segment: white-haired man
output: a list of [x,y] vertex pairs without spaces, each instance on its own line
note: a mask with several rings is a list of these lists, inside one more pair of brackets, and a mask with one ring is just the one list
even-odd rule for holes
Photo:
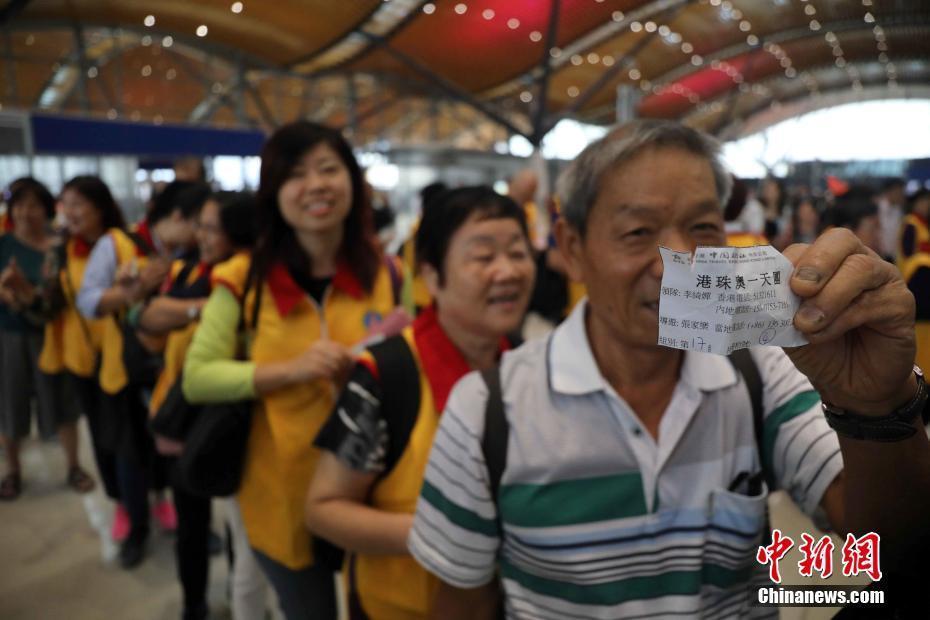
[[[572,277],[584,282],[589,295],[547,340],[531,342],[504,356],[499,373],[508,436],[505,465],[497,485],[485,459],[488,388],[479,375],[465,376],[451,395],[435,440],[408,545],[415,558],[444,582],[434,609],[436,618],[494,618],[499,611],[498,574],[508,618],[616,618],[664,616],[740,617],[778,613],[776,609],[754,607],[754,580],[769,578],[755,558],[765,530],[767,486],[748,482],[765,477],[788,492],[807,514],[822,511],[836,532],[881,533],[881,557],[887,568],[914,535],[924,535],[930,485],[930,450],[919,420],[927,398],[922,378],[914,370],[914,300],[895,269],[866,248],[850,231],[833,230],[809,245],[790,246],[784,253],[795,266],[789,285],[803,300],[793,322],[811,344],[789,350],[763,346],[750,352],[761,380],[763,419],[760,442],[754,438],[751,393],[726,357],[657,346],[658,310],[663,267],[658,247],[692,252],[697,245],[725,245],[721,208],[729,191],[729,179],[718,158],[718,143],[697,131],[669,122],[643,121],[615,131],[588,147],[564,174],[559,189],[563,212],[556,236]],[[820,400],[836,413],[824,416]]]

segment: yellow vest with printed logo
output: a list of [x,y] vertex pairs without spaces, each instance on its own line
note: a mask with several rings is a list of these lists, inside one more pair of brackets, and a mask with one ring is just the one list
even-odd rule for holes
[[[313,564],[311,538],[304,524],[304,508],[306,493],[320,453],[312,444],[333,406],[335,387],[330,381],[317,380],[286,387],[260,397],[254,412],[243,477],[238,497],[250,545],[294,571]],[[363,340],[371,323],[388,314],[394,306],[391,278],[388,269],[382,265],[378,273],[371,294],[363,290],[348,268],[341,264],[320,306],[293,281],[283,264],[277,262],[263,280],[257,328],[251,338],[250,359],[258,365],[294,359],[323,337],[350,347]],[[242,253],[215,267],[212,279],[214,283],[226,286],[238,297],[242,297],[249,269],[250,255]],[[244,303],[245,323],[250,324],[256,296],[254,289],[250,289]]]

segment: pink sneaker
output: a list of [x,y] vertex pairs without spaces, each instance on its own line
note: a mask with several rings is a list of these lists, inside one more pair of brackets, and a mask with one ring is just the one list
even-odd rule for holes
[[111,535],[114,541],[121,542],[127,538],[131,528],[129,516],[125,508],[121,503],[117,503],[114,515],[111,531]]
[[171,501],[163,499],[154,506],[152,512],[159,526],[163,531],[172,532],[177,529],[177,517],[175,509]]

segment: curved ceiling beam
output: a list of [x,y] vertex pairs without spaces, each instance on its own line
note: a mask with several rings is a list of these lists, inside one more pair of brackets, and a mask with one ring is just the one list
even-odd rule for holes
[[885,86],[868,86],[857,92],[845,87],[828,90],[826,95],[815,96],[804,94],[785,100],[779,108],[774,110],[769,106],[757,110],[746,116],[742,123],[745,130],[736,132],[726,129],[720,136],[721,140],[730,141],[760,132],[782,121],[815,111],[854,102],[902,98],[913,99],[930,99],[930,85],[924,81],[900,87],[892,92]]
[[[703,54],[704,64],[699,67],[683,64],[661,75],[649,79],[653,84],[660,85],[678,81],[703,69],[705,65],[715,60],[724,61],[763,48],[764,43],[782,44],[812,38],[822,38],[824,33],[828,31],[836,33],[859,31],[871,31],[876,24],[868,24],[861,20],[847,20],[822,23],[819,31],[813,31],[808,27],[798,28],[768,35],[759,35],[760,43],[754,47],[745,42],[723,48],[710,54]],[[882,17],[881,27],[886,32],[909,27],[921,27],[930,26],[930,12],[916,12],[912,14],[900,14]],[[919,15],[922,19],[917,20],[913,19]]]
[[305,57],[288,64],[289,68],[298,72],[315,74],[317,70],[330,70],[344,67],[376,48],[361,32],[370,32],[390,39],[419,15],[422,7],[429,0],[393,0],[389,2],[383,2],[363,20],[358,23],[352,30],[331,44]]
[[[917,60],[926,60],[926,58],[910,55],[899,57],[896,62],[898,69],[898,82],[908,82],[923,79],[930,82],[930,65],[918,72],[907,70],[905,63]],[[787,78],[782,72],[776,72],[764,79],[753,82],[754,85],[761,85],[771,90],[773,85],[798,84],[800,88],[805,88],[798,78]],[[604,122],[611,123],[610,116],[615,112],[615,105],[610,103],[585,111],[585,117],[595,122]],[[836,68],[835,63],[819,63],[807,66],[799,71],[814,73],[834,69],[837,76],[841,75],[844,82],[848,79],[845,72]],[[763,99],[766,103],[760,107],[768,107],[774,101],[789,101],[799,96],[816,96],[806,91],[800,95],[782,92],[781,96],[788,95],[788,99],[782,99],[778,96],[770,96]],[[859,79],[864,84],[888,83],[883,68],[880,78],[865,75]],[[731,95],[737,89],[731,88],[714,97],[703,101],[703,105],[712,105]],[[695,106],[680,117],[685,123],[707,112]],[[876,61],[864,63],[860,60],[849,63],[862,68],[884,67]],[[852,84],[846,83],[839,87],[831,86],[819,89],[820,92],[830,92],[840,88],[852,89]],[[740,114],[727,127],[731,127],[740,123],[748,114]],[[750,93],[739,93],[744,96]],[[751,114],[758,111],[754,108]],[[860,73],[866,73],[861,68]],[[818,79],[823,80],[822,76]]]
[[226,59],[235,58],[241,58],[248,69],[258,69],[287,74],[282,68],[254,55],[244,52],[237,48],[218,43],[211,42],[199,37],[184,34],[179,32],[134,25],[123,25],[94,21],[59,19],[17,19],[14,23],[6,26],[11,31],[64,30],[71,32],[77,22],[85,30],[97,29],[108,30],[120,30],[142,36],[148,35],[154,38],[160,38],[170,35],[176,44],[179,43],[208,55]]
[[[799,74],[806,73],[823,72],[832,68],[835,75],[843,75],[843,81],[848,81],[848,75],[845,69],[837,68],[834,62],[819,62],[802,67],[795,65]],[[792,78],[786,77],[782,71],[776,71],[770,74],[752,82],[752,86],[759,85],[769,88],[772,84],[801,83],[800,77]],[[732,87],[711,98],[702,100],[702,104],[711,105],[730,96],[735,92],[742,95],[750,93],[739,93],[737,88]],[[911,61],[930,61],[925,57],[909,54],[898,56],[895,60],[896,66]],[[860,58],[848,60],[848,65],[862,67],[885,66],[875,60],[864,61]],[[696,107],[681,116],[688,117],[699,109]],[[767,97],[767,100],[774,100],[778,97]],[[874,83],[874,79],[868,81]],[[930,63],[927,68],[930,70]],[[899,69],[899,76],[902,75]],[[851,83],[847,86],[852,87]]]
[[[627,30],[632,22],[646,20],[667,11],[693,3],[698,0],[654,0],[628,12],[619,22],[612,21],[580,37],[562,49],[558,57],[552,60],[551,68],[554,72],[569,62],[572,56],[586,51],[591,48],[598,46]],[[487,90],[480,94],[483,99],[496,100],[509,96],[516,89],[521,88],[526,84],[537,80],[541,69],[538,65],[528,71],[499,85]]]

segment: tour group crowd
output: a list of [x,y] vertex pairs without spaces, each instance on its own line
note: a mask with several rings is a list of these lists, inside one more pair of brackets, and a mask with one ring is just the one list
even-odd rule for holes
[[[42,436],[57,436],[66,455],[65,485],[82,494],[101,484],[112,504],[112,534],[125,570],[144,562],[152,528],[173,529],[184,619],[206,618],[209,554],[220,546],[211,510],[219,508],[230,554],[229,602],[234,619],[264,619],[269,588],[285,618],[335,618],[341,605],[352,619],[777,617],[778,609],[756,605],[756,588],[773,582],[757,555],[772,540],[765,497],[780,488],[820,526],[842,537],[881,534],[881,582],[899,617],[926,617],[925,554],[930,543],[930,451],[925,432],[927,389],[918,367],[930,368],[930,191],[894,178],[878,186],[829,177],[825,190],[770,177],[753,185],[728,174],[715,139],[674,122],[639,121],[617,128],[587,147],[564,171],[544,201],[532,171],[515,174],[507,196],[486,187],[423,187],[415,229],[395,253],[384,250],[393,225],[391,209],[378,201],[344,136],[332,128],[300,120],[279,128],[263,146],[258,192],[215,192],[203,179],[175,180],[155,192],[140,223],[129,224],[104,181],[94,176],[73,177],[56,196],[32,177],[9,182],[0,245],[0,427],[6,464],[0,498],[13,502],[30,483],[18,457],[35,415]],[[657,345],[662,265],[658,249],[769,243],[791,260],[790,288],[802,301],[793,323],[810,343],[796,348],[759,347],[727,357]],[[96,467],[79,461],[77,422],[85,415]],[[542,337],[521,339],[527,313],[553,327]]]

